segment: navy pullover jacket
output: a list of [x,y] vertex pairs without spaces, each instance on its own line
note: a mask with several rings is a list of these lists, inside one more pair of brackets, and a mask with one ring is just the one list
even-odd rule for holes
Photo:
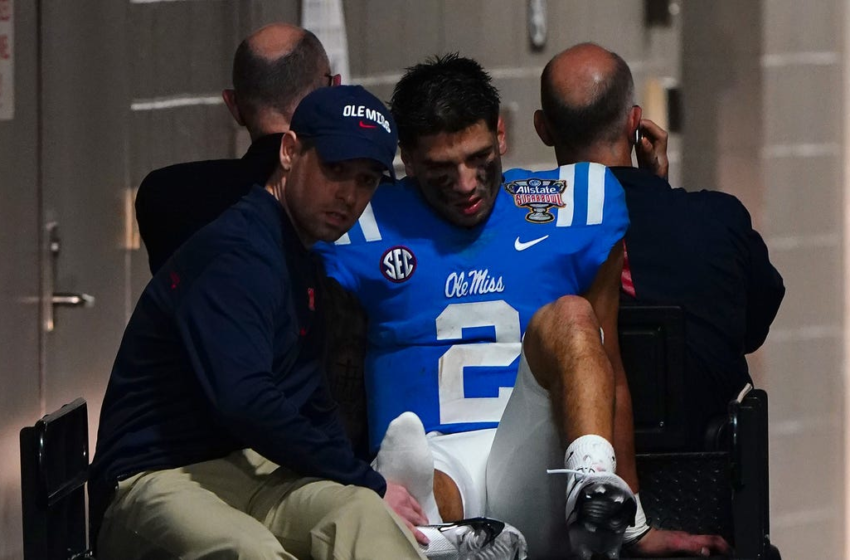
[[684,308],[687,350],[686,359],[686,382],[689,413],[699,420],[693,426],[702,428],[705,421],[718,414],[725,413],[727,404],[751,380],[745,355],[754,351],[764,342],[785,293],[782,277],[770,262],[768,250],[760,235],[753,229],[750,216],[742,203],[732,195],[714,191],[691,192],[671,188],[667,182],[644,170],[628,167],[613,167],[612,171],[624,188],[631,225],[625,237],[628,261],[634,288],[634,296],[623,295],[623,301],[650,304],[678,305]]
[[353,453],[327,389],[321,358],[324,333],[319,320],[317,285],[319,270],[314,256],[302,246],[278,200],[257,185],[243,199],[187,241],[159,271],[145,289],[128,324],[109,381],[101,414],[96,453],[90,475],[93,522],[98,525],[117,481],[143,471],[173,468],[221,457],[239,449],[252,448],[270,460],[299,474],[372,488],[382,496],[387,487],[383,478]]
[[273,134],[256,139],[241,159],[213,160],[181,163],[153,171],[142,181],[136,197],[135,208],[140,234],[148,252],[151,271],[154,275],[175,251],[196,232],[217,218],[227,209],[249,192],[254,184],[263,184],[277,167],[282,134]]

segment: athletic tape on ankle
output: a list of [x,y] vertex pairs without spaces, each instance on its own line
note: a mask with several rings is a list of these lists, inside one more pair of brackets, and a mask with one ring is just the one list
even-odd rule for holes
[[635,523],[627,528],[624,534],[624,544],[628,546],[634,544],[647,533],[650,529],[647,519],[640,500],[639,493],[635,493],[635,499],[637,507],[635,518]]

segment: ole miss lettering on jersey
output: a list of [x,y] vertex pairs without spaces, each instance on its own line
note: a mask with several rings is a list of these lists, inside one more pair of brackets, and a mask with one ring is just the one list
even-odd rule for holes
[[376,451],[390,422],[404,411],[413,411],[421,418],[426,430],[450,433],[497,426],[513,388],[521,351],[521,337],[536,310],[561,296],[587,292],[614,245],[624,237],[628,222],[624,191],[611,172],[601,165],[584,163],[543,171],[507,170],[489,218],[473,228],[458,227],[445,220],[426,203],[413,178],[379,187],[355,226],[334,244],[318,243],[315,250],[323,257],[328,274],[356,295],[368,315],[368,344],[364,373],[369,391],[368,416],[371,447]]

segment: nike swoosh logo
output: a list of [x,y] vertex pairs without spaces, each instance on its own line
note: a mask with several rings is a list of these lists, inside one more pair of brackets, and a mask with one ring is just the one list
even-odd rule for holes
[[527,242],[521,242],[519,237],[516,238],[514,247],[518,251],[522,251],[531,247],[543,241],[549,237],[549,234],[544,236]]
[[359,120],[359,126],[362,128],[369,129],[373,129],[377,128],[377,125],[369,125],[365,123],[361,120],[360,122]]

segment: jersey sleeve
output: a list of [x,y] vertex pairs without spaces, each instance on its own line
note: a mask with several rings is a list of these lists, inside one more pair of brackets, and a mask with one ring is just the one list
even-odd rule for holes
[[601,265],[606,261],[614,245],[624,238],[629,222],[624,190],[610,169],[598,163],[580,162],[545,171],[531,171],[523,169],[508,170],[504,175],[504,181],[507,185],[517,181],[531,185],[532,180],[542,184],[548,181],[555,181],[563,185],[558,204],[550,204],[557,217],[551,224],[561,253],[571,260],[566,267],[571,277],[570,282],[572,293],[582,294],[589,290]]
[[346,249],[350,250],[347,245],[338,246],[334,243],[319,242],[313,247],[313,251],[321,258],[327,275],[335,280],[346,290],[350,292],[357,293],[359,286],[359,281],[357,277],[346,264],[345,259],[346,255],[342,254]]
[[610,169],[600,164],[592,163],[580,163],[575,165],[573,169],[575,190],[572,200],[574,207],[570,235],[574,236],[580,248],[576,256],[576,266],[578,285],[578,293],[585,293],[591,286],[601,265],[607,260],[612,248],[624,238],[629,225],[628,212],[623,188]]

